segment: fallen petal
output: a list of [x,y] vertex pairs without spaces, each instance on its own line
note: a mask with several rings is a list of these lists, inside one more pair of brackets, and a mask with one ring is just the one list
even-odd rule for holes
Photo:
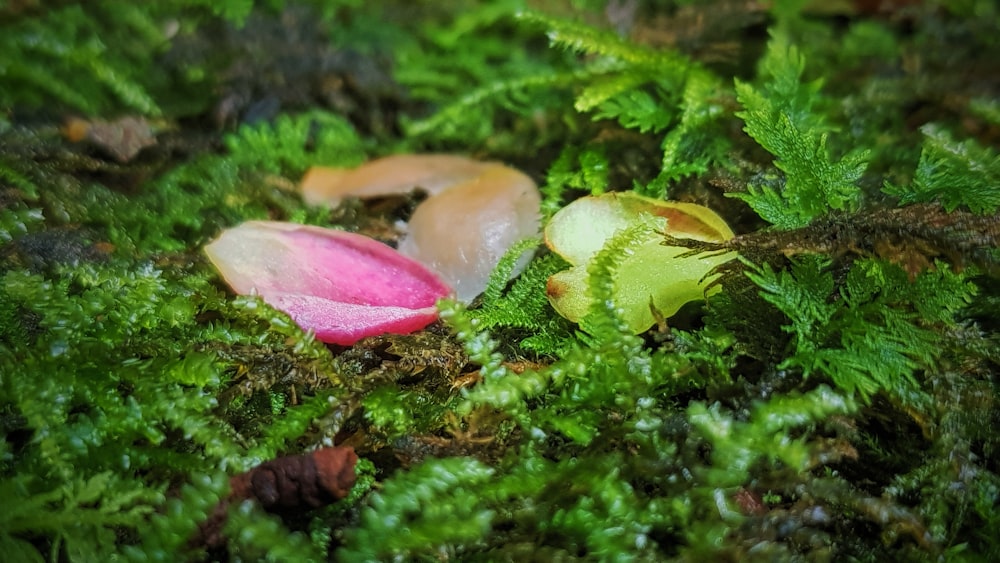
[[205,247],[205,252],[227,282],[237,293],[248,294],[255,292],[274,307],[287,313],[304,329],[313,330],[321,341],[339,344],[352,344],[363,337],[390,332],[404,334],[424,327],[436,318],[435,301],[450,294],[451,289],[433,273],[418,262],[406,257],[384,244],[360,235],[324,228],[279,222],[253,221],[225,231],[214,241]]
[[[550,277],[547,284],[547,295],[552,306],[564,317],[578,323],[589,311],[592,303],[588,267],[594,257],[615,234],[641,220],[642,214],[651,215],[661,223],[661,228],[676,237],[710,241],[722,241],[732,237],[733,233],[722,219],[710,209],[691,203],[660,201],[629,193],[610,193],[577,200],[556,213],[545,230],[545,240],[548,247],[574,266]],[[644,332],[656,322],[650,305],[665,317],[673,316],[685,303],[702,299],[709,279],[703,279],[716,266],[734,258],[734,252],[718,255],[702,254],[681,258],[689,249],[661,245],[662,237],[652,232],[646,240],[634,247],[615,272],[614,302],[621,312],[622,318],[634,333]]]
[[545,230],[545,239],[547,246],[572,264],[581,264],[590,260],[608,241],[615,233],[634,224],[639,214],[645,213],[666,219],[669,232],[676,237],[708,241],[719,241],[732,238],[733,233],[726,223],[709,208],[691,203],[657,200],[629,192],[612,192],[597,196],[583,197],[571,203],[555,214]]
[[433,305],[418,309],[395,306],[357,304],[340,302],[328,299],[306,295],[271,292],[260,292],[261,297],[275,308],[288,313],[303,329],[311,329],[319,340],[335,344],[350,345],[365,337],[389,333],[396,334],[407,334],[425,327],[437,318],[437,309]]
[[[469,302],[484,290],[490,275],[505,252],[518,240],[537,236],[540,225],[540,193],[531,178],[517,170],[497,163],[483,162],[452,155],[395,155],[375,160],[353,169],[312,168],[302,180],[303,197],[307,202],[336,205],[345,197],[371,197],[405,193],[420,188],[430,196],[415,209],[399,247],[400,252],[418,260],[435,271],[454,288],[458,299]],[[515,268],[514,276],[522,271],[530,258],[526,258]]]
[[[400,241],[399,251],[427,265],[438,273],[454,287],[458,299],[468,303],[485,289],[490,275],[502,257],[513,244],[522,239],[537,236],[540,226],[540,195],[533,181],[523,173],[503,165],[489,164],[475,176],[427,200],[418,206],[411,217],[407,235]],[[530,257],[526,257],[515,270],[514,276],[522,271]]]
[[400,154],[374,160],[352,169],[313,166],[302,179],[300,187],[305,201],[311,204],[325,204],[332,207],[338,205],[345,196],[365,198],[408,193],[420,187],[431,196],[480,173],[486,163],[455,155],[439,154],[418,155]]

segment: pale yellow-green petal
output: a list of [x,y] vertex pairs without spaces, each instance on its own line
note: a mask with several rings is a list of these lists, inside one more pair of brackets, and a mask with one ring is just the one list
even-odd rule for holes
[[[555,215],[545,230],[546,242],[551,249],[575,266],[550,277],[547,289],[549,300],[558,313],[574,322],[579,322],[591,310],[588,265],[593,258],[614,235],[651,215],[661,220],[666,219],[665,231],[675,237],[721,242],[732,237],[733,233],[726,223],[711,209],[693,203],[660,201],[630,193],[609,193],[580,199],[572,203]],[[734,252],[717,255],[706,253],[681,258],[689,249],[662,245],[663,236],[653,231],[645,241],[631,249],[631,254],[621,262],[614,275],[613,301],[629,328],[637,334],[648,329],[656,322],[650,304],[664,317],[672,316],[686,303],[703,299],[707,285],[714,279],[705,277],[716,266],[736,257]]]
[[[672,316],[686,303],[703,299],[705,288],[712,278],[701,280],[715,266],[736,257],[733,252],[718,256],[702,255],[680,259],[676,257],[688,249],[663,246],[658,236],[636,248],[634,254],[622,262],[615,276],[614,302],[621,309],[624,321],[634,333],[640,333],[650,328],[656,322],[650,307],[650,302],[665,317]],[[564,317],[578,323],[589,311],[591,300],[589,295],[588,276],[586,265],[580,265],[558,273],[550,277],[548,286],[550,301],[555,309]]]
[[579,322],[586,314],[590,305],[590,299],[587,281],[588,274],[585,266],[575,266],[550,276],[547,283],[547,292],[550,302],[559,314],[573,322]]
[[634,220],[634,214],[623,207],[616,194],[612,193],[601,196],[590,196],[578,199],[555,214],[545,229],[544,233],[546,245],[555,252],[572,264],[581,264],[591,259],[611,238],[615,233],[628,227]]

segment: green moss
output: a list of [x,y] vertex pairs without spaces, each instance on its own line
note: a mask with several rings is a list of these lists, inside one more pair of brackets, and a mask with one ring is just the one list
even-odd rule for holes
[[305,534],[298,532],[290,534],[277,517],[266,513],[252,502],[244,502],[229,509],[225,530],[229,538],[229,552],[235,557],[244,557],[254,560],[266,560],[287,561],[291,560],[314,561],[322,559],[322,546],[314,545]]
[[[588,192],[592,195],[602,194],[608,189],[609,179],[609,161],[606,148],[599,146],[590,146],[580,149],[572,145],[567,145],[549,168],[543,188],[544,200],[542,204],[543,215],[548,219],[564,205],[569,191],[576,190]],[[651,107],[649,111],[658,111]]]
[[760,89],[738,81],[736,88],[739,101],[747,109],[737,113],[746,123],[745,130],[763,147],[776,156],[775,166],[784,173],[784,185],[778,192],[767,186],[750,185],[747,193],[737,195],[749,203],[760,216],[781,228],[801,227],[829,210],[856,210],[860,202],[861,192],[856,185],[866,166],[867,154],[862,150],[854,151],[838,161],[830,157],[827,146],[827,135],[831,128],[824,115],[813,110],[819,100],[820,81],[803,84],[800,79],[806,62],[797,49],[788,43],[788,39],[779,33],[771,40],[767,54],[761,63],[760,71],[768,80]]
[[555,354],[570,340],[570,331],[568,324],[551,309],[545,296],[545,289],[547,278],[565,266],[565,262],[557,256],[549,254],[532,261],[522,274],[506,290],[514,266],[528,250],[534,251],[540,241],[529,239],[513,246],[497,266],[483,295],[481,306],[472,313],[479,329],[502,330],[524,350],[545,354]]
[[[572,2],[526,12],[520,2],[391,3],[324,2],[290,24],[325,30],[340,55],[391,60],[392,96],[372,89],[359,67],[290,85],[268,74],[242,104],[266,103],[272,91],[301,88],[312,107],[220,131],[206,128],[231,99],[215,100],[218,69],[234,68],[218,53],[200,54],[192,67],[164,55],[181,39],[226,32],[254,14],[278,18],[283,2],[131,4],[111,1],[84,6],[23,2],[0,6],[0,107],[0,301],[0,552],[25,561],[236,559],[685,560],[875,560],[996,559],[1000,557],[997,454],[998,270],[996,112],[997,9],[987,0],[935,4],[885,17],[863,13],[862,3],[838,4],[832,17],[813,2],[773,2],[766,14],[727,2]],[[502,259],[481,299],[469,306],[441,302],[442,324],[408,337],[370,339],[348,349],[324,346],[255,296],[231,296],[199,252],[223,227],[266,218],[356,229],[383,219],[356,201],[338,210],[305,207],[293,187],[312,165],[345,166],[400,150],[459,152],[520,165],[541,182],[546,219],[579,195],[625,190],[707,204],[727,219],[739,236],[691,251],[738,251],[744,259],[721,268],[717,293],[637,336],[626,330],[611,288],[646,224],[617,233],[588,269],[593,307],[578,326],[554,314],[546,298],[546,279],[567,266],[533,239],[519,243]],[[349,498],[331,506],[276,516],[248,503],[230,506],[224,546],[209,550],[190,541],[228,491],[228,477],[266,460],[332,443],[353,443],[362,457]],[[133,114],[153,121],[158,143],[127,162],[111,162],[92,145],[64,140],[51,113]],[[296,55],[329,63],[327,47],[300,40]],[[388,125],[379,130],[344,107],[366,107]],[[531,260],[519,278],[509,276],[521,260]]]
[[791,271],[778,274],[766,266],[748,275],[763,291],[763,298],[776,306],[793,321],[783,329],[793,334],[794,352],[779,366],[800,368],[805,378],[815,373],[825,373],[844,391],[867,398],[880,391],[887,391],[906,402],[923,400],[915,376],[917,369],[933,369],[944,350],[935,346],[943,328],[954,323],[954,313],[972,299],[976,289],[960,276],[943,269],[936,272],[925,272],[911,282],[900,268],[875,261],[858,262],[852,267],[836,301],[830,299],[835,285],[828,261],[812,257],[794,264]]
[[5,29],[0,45],[6,55],[0,66],[0,107],[36,108],[55,103],[62,107],[90,114],[116,113],[125,108],[148,115],[160,114],[160,105],[152,91],[166,86],[157,70],[156,59],[167,44],[166,24],[171,17],[179,27],[193,25],[215,13],[233,21],[245,18],[253,2],[239,0],[217,3],[182,1],[140,7],[127,2],[106,1],[83,5],[66,6],[47,2],[31,3],[20,8],[15,5],[0,7]]
[[[477,495],[475,488],[488,482],[494,471],[474,459],[451,458],[431,461],[386,483],[386,488],[370,497],[370,506],[365,508],[360,517],[362,524],[348,535],[346,546],[337,554],[341,559],[352,561],[376,560],[404,556],[430,557],[443,551],[460,555],[462,550],[454,548],[465,542],[474,543],[489,530],[492,513],[483,507],[483,499]],[[408,530],[403,535],[395,532],[401,529]]]
[[961,206],[965,207],[978,214],[995,213],[1000,206],[1000,191],[997,186],[1000,175],[1000,157],[994,151],[979,145],[973,138],[959,143],[946,131],[930,123],[923,129],[925,139],[920,159],[912,184],[904,188],[887,186],[887,192],[900,198],[901,204],[936,201],[940,202],[946,210],[951,211]]

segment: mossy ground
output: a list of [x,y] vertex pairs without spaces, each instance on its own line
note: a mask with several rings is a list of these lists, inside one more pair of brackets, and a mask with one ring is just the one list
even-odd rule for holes
[[[1000,9],[988,0],[864,2],[517,2],[198,2],[39,2],[0,2],[0,414],[0,552],[11,561],[234,559],[317,560],[1000,560],[1000,407],[1000,213]],[[610,302],[618,266],[639,235],[628,229],[611,240],[589,268],[594,306],[578,327],[557,316],[545,300],[545,280],[567,264],[534,241],[523,241],[502,262],[484,296],[468,307],[442,302],[442,321],[415,335],[373,337],[348,348],[322,345],[256,298],[231,295],[199,250],[224,227],[264,218],[340,227],[392,241],[394,222],[412,210],[412,200],[311,209],[295,193],[296,182],[311,164],[352,166],[368,158],[402,151],[451,151],[515,164],[539,181],[545,218],[580,195],[625,190],[708,205],[726,218],[738,236],[725,244],[689,244],[694,252],[736,250],[743,257],[722,269],[721,291],[634,337]],[[227,493],[228,477],[262,462],[332,443],[354,446],[362,458],[353,495],[329,507],[276,516],[250,504],[231,506],[223,546],[197,545],[198,528]],[[528,270],[508,285],[506,275],[524,252],[535,253]]]

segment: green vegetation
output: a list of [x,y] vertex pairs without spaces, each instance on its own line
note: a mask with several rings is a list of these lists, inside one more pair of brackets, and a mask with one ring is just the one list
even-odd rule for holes
[[[517,1],[417,3],[199,1],[71,3],[39,0],[0,3],[0,422],[0,551],[10,561],[183,560],[895,560],[1000,560],[1000,351],[1000,180],[998,86],[1000,9],[990,0],[896,2],[884,13],[867,3],[774,2],[771,8],[728,2],[558,2],[534,10]],[[634,336],[612,298],[624,259],[650,232],[644,221],[613,236],[587,268],[591,308],[578,326],[556,315],[546,299],[546,281],[568,265],[536,240],[521,241],[500,262],[484,295],[470,305],[441,302],[441,322],[413,335],[373,337],[348,348],[323,345],[255,297],[231,295],[199,250],[222,229],[254,218],[331,225],[386,239],[414,202],[346,203],[335,209],[307,208],[294,189],[310,165],[346,166],[400,151],[464,153],[517,165],[540,182],[545,220],[579,196],[621,190],[706,205],[726,219],[738,235],[725,243],[690,243],[690,253],[736,251],[741,257],[720,267],[712,296]],[[272,514],[250,502],[227,503],[229,478],[265,461],[331,444],[351,444],[360,455],[357,483],[347,499]],[[147,124],[152,139],[138,154],[122,158],[116,148],[141,131],[122,116]],[[508,284],[515,263],[528,258],[527,270]],[[82,119],[90,129],[70,133],[69,117]]]
[[784,185],[778,190],[768,186],[749,184],[747,192],[736,195],[746,202],[764,219],[780,227],[791,228],[803,226],[824,213],[837,210],[857,210],[861,193],[857,185],[867,165],[865,151],[856,151],[838,161],[831,160],[827,146],[827,138],[830,128],[825,116],[812,110],[822,103],[819,80],[804,85],[800,81],[806,62],[795,47],[788,45],[786,38],[779,34],[771,40],[767,53],[761,63],[760,73],[766,79],[760,88],[736,80],[737,99],[745,109],[735,114],[745,121],[745,131],[765,149],[776,157],[774,165],[784,173]]

